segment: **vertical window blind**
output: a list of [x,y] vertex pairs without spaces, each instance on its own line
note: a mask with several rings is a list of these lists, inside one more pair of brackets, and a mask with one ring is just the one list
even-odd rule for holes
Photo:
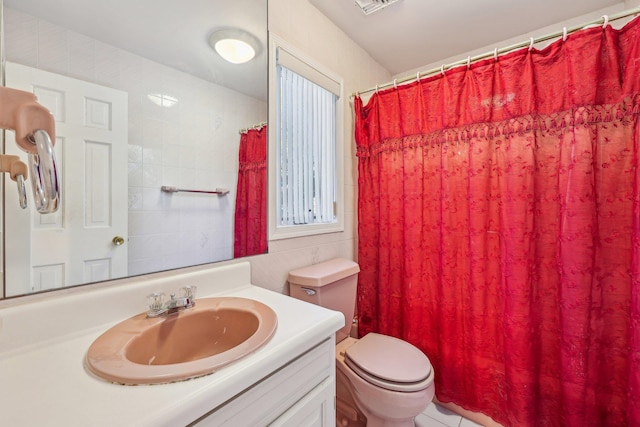
[[278,225],[289,225],[323,223],[331,223],[336,221],[335,207],[336,197],[336,127],[337,95],[279,63],[277,67],[278,78],[277,121],[278,161],[279,165],[278,202]]

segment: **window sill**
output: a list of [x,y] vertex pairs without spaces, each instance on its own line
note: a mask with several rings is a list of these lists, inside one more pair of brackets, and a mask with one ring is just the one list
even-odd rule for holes
[[332,233],[343,232],[344,230],[344,224],[339,222],[329,224],[319,224],[303,225],[281,226],[277,227],[274,229],[270,230],[269,236],[269,240],[277,240],[293,238],[316,235]]

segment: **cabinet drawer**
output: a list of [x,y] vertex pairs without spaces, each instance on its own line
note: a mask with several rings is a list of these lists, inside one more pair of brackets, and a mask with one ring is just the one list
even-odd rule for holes
[[225,426],[232,427],[247,426],[256,427],[268,425],[290,408],[322,382],[328,379],[333,385],[335,381],[335,353],[334,340],[329,338],[291,361],[216,409],[191,425],[200,427]]

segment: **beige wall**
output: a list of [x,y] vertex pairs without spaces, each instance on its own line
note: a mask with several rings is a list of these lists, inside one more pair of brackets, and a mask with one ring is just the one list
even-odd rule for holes
[[[390,74],[306,0],[269,0],[269,31],[278,35],[310,58],[341,76],[344,80],[346,94],[389,80]],[[252,266],[252,282],[256,285],[281,292],[288,292],[286,285],[287,272],[292,269],[337,257],[355,259],[357,250],[356,241],[356,199],[357,167],[353,134],[353,116],[351,99],[345,106],[344,134],[345,148],[345,232],[273,241],[269,241],[269,254],[248,258]]]

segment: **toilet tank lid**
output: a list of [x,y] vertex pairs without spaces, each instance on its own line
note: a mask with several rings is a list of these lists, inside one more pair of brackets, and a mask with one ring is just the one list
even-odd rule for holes
[[337,258],[328,261],[290,271],[288,277],[289,283],[294,284],[311,287],[321,287],[352,275],[356,274],[360,271],[359,266],[356,262],[343,258]]

